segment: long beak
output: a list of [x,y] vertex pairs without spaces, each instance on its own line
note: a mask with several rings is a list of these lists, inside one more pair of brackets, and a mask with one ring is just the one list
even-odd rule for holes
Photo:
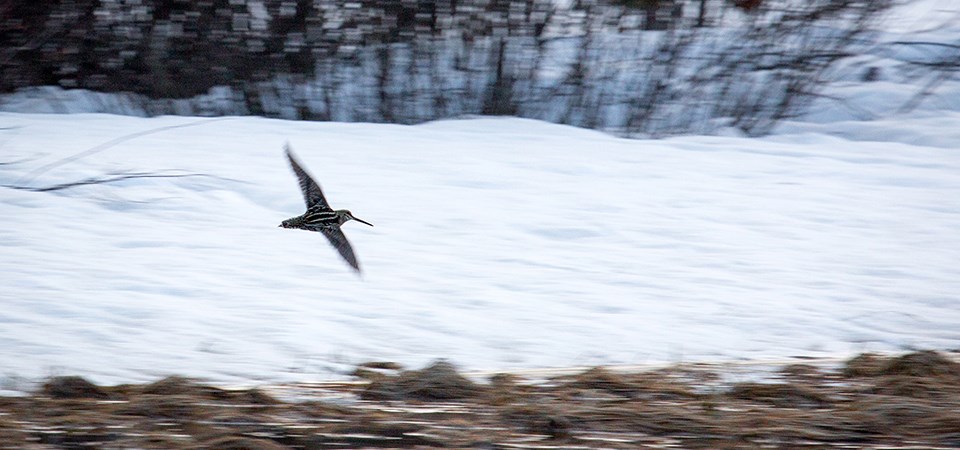
[[357,221],[365,224],[372,227],[373,225],[370,223],[358,218],[354,217],[352,218]]

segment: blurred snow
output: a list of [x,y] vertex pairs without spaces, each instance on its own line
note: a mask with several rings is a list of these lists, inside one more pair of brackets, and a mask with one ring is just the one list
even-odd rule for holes
[[[78,372],[100,382],[139,381],[174,373],[232,382],[328,379],[364,360],[395,360],[413,366],[444,357],[470,370],[796,356],[829,356],[917,347],[947,349],[957,345],[960,234],[960,157],[956,152],[960,113],[885,122],[886,139],[869,127],[844,126],[846,137],[803,131],[760,139],[691,136],[660,141],[624,140],[596,132],[528,120],[483,118],[435,122],[418,126],[297,122],[252,118],[206,119],[177,117],[141,118],[95,114],[47,115],[0,113],[0,184],[52,185],[120,171],[174,171],[209,174],[220,178],[143,179],[50,192],[0,190],[0,271],[4,288],[0,293],[0,358],[3,374],[27,377]],[[288,139],[336,208],[347,208],[376,227],[344,226],[366,272],[358,278],[319,234],[276,228],[280,221],[303,211],[301,196],[280,150]],[[37,174],[36,169],[121,136],[180,124],[197,124],[145,135]]]
[[920,32],[938,29],[951,28],[955,30],[960,26],[960,5],[954,0],[898,0],[899,4],[885,20],[884,29],[891,32],[902,33]]

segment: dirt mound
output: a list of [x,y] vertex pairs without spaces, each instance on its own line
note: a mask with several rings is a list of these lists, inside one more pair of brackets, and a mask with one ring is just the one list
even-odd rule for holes
[[848,361],[843,371],[843,375],[850,378],[863,377],[894,376],[898,375],[920,377],[940,377],[950,379],[960,379],[960,363],[951,360],[938,352],[930,351],[920,351],[893,358],[872,354],[862,354]]
[[888,375],[899,375],[919,377],[939,377],[956,379],[960,379],[960,363],[955,362],[948,359],[939,353],[932,351],[924,351],[920,352],[910,353],[890,360],[884,367],[883,374]]
[[734,398],[768,403],[781,408],[820,408],[830,406],[833,402],[824,394],[808,386],[786,383],[738,383],[727,393]]
[[111,395],[107,391],[79,376],[61,376],[51,378],[42,386],[41,393],[55,399],[108,399]]
[[598,367],[574,376],[558,378],[558,381],[565,381],[563,388],[604,392],[614,395],[629,398],[636,398],[665,400],[684,399],[695,399],[701,396],[688,386],[675,380],[670,373],[662,372],[636,373],[627,374],[621,373],[614,373],[602,367]]
[[435,400],[439,401],[465,399],[473,397],[484,391],[481,387],[458,373],[453,365],[445,361],[438,361],[421,370],[405,371],[396,376],[386,376],[375,380],[362,392],[361,397],[368,400]]

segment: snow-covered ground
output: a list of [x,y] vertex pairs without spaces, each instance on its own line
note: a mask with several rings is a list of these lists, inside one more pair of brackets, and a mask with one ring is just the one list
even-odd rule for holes
[[[947,349],[960,344],[960,153],[960,112],[944,112],[937,116],[887,121],[884,129],[892,135],[929,135],[931,139],[876,141],[868,128],[846,138],[807,132],[757,139],[695,136],[656,141],[618,139],[601,133],[528,120],[483,118],[437,122],[416,126],[293,122],[255,118],[202,119],[179,117],[141,118],[92,114],[56,115],[0,113],[0,184],[52,185],[120,171],[179,171],[217,176],[143,179],[50,192],[0,189],[0,303],[0,357],[2,374],[27,377],[79,373],[101,382],[138,381],[176,372],[226,382],[325,379],[359,361],[382,359],[416,365],[444,357],[469,370],[791,356],[822,356],[917,347]],[[276,228],[280,221],[303,212],[300,193],[281,151],[287,140],[323,186],[334,208],[346,208],[377,226],[344,225],[365,270],[358,278],[319,234]],[[36,174],[38,168],[122,136],[178,124],[195,126],[156,131]]]
[[[0,377],[6,380],[78,373],[101,383],[143,381],[174,373],[226,383],[330,379],[364,360],[394,360],[414,367],[444,357],[469,370],[820,356],[916,348],[955,349],[960,342],[960,79],[947,80],[912,111],[900,110],[928,81],[903,61],[930,51],[908,46],[897,52],[851,58],[850,67],[879,67],[878,81],[837,78],[807,117],[781,125],[770,137],[690,136],[657,141],[621,139],[597,132],[521,119],[483,118],[441,121],[416,126],[296,122],[255,118],[130,117],[101,114],[28,114],[49,103],[15,95],[3,100],[0,116],[0,185],[44,187],[122,172],[210,175],[138,179],[45,192],[0,188]],[[281,220],[302,213],[304,203],[281,150],[288,141],[323,187],[332,204],[376,225],[373,229],[353,222],[344,227],[365,270],[358,278],[319,234],[276,228]],[[92,101],[117,99],[72,93],[68,103],[82,110]],[[918,28],[911,17],[899,16],[892,29]],[[949,26],[922,35],[950,40]]]

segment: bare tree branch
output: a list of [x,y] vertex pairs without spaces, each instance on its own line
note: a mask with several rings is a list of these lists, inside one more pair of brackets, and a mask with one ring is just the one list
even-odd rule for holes
[[94,147],[42,166],[32,171],[19,180],[19,184],[28,184],[39,175],[59,166],[78,160],[91,155],[108,149],[124,142],[143,136],[173,129],[189,127],[208,124],[215,122],[233,119],[229,117],[222,117],[216,119],[197,121],[181,124],[155,128],[122,136]]
[[87,178],[82,180],[54,185],[45,187],[36,187],[17,185],[0,185],[2,187],[18,190],[24,190],[34,192],[48,192],[62,190],[81,186],[112,183],[132,179],[155,178],[175,178],[202,177],[242,183],[242,181],[208,174],[196,174],[192,173],[182,174],[164,174],[140,172],[122,174],[115,174],[104,176]]
[[894,41],[889,43],[892,45],[919,46],[937,46],[951,48],[955,49],[960,50],[960,44],[946,43],[942,42],[926,41]]
[[[905,60],[906,63],[929,70],[933,75],[922,88],[899,109],[897,113],[907,113],[917,108],[940,86],[960,73],[960,42],[953,43],[926,41],[894,41],[889,44],[894,45],[918,48],[930,55],[932,59],[928,61],[914,60]],[[943,54],[935,54],[933,48],[953,50]]]

